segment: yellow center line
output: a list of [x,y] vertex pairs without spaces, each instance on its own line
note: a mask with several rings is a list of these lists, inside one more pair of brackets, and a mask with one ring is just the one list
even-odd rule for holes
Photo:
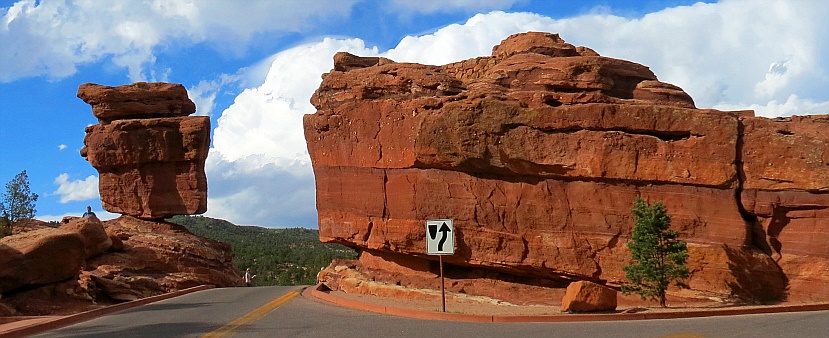
[[214,338],[225,337],[231,334],[236,329],[241,326],[260,319],[286,302],[296,296],[300,294],[298,291],[292,291],[254,310],[226,325],[214,331],[204,335],[203,338]]

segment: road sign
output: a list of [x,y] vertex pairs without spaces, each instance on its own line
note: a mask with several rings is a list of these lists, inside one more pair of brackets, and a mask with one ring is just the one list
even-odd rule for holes
[[429,255],[454,255],[454,234],[453,219],[438,219],[436,220],[426,220],[426,231],[427,253]]

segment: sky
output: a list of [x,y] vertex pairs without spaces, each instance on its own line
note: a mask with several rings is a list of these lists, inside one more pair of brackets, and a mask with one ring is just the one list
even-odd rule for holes
[[208,215],[244,225],[317,228],[313,173],[302,130],[302,115],[316,112],[308,100],[321,81],[320,75],[333,68],[332,56],[339,50],[362,56],[384,56],[396,61],[439,65],[490,54],[493,46],[512,34],[529,31],[555,32],[572,45],[590,47],[602,55],[636,62],[651,68],[661,81],[679,85],[694,98],[697,107],[727,110],[753,109],[758,116],[772,117],[829,113],[829,7],[824,0],[730,0],[702,2],[677,0],[583,1],[547,0],[288,0],[276,1],[168,0],[42,0],[0,1],[0,184],[26,169],[31,191],[38,194],[36,219],[58,220],[67,215],[80,216],[89,204],[102,220],[118,217],[102,210],[97,187],[99,173],[80,156],[86,126],[97,123],[89,106],[75,96],[79,85],[88,82],[114,86],[140,81],[182,83],[197,106],[197,115],[211,116],[212,142],[205,170],[208,177]]

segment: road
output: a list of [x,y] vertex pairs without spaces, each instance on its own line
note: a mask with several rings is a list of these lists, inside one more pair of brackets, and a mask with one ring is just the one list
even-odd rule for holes
[[[473,323],[423,320],[391,316],[343,308],[298,296],[290,298],[291,292],[300,291],[301,287],[256,287],[205,290],[127,310],[43,334],[38,337],[200,337],[225,327],[234,337],[825,337],[829,336],[829,311],[660,320],[566,323]],[[227,325],[265,305],[275,308],[267,314],[260,310],[252,314],[265,316],[243,325],[228,328]]]

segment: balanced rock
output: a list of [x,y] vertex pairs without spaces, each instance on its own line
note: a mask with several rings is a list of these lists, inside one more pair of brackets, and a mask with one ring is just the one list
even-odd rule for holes
[[[210,141],[210,119],[205,116],[183,116],[194,112],[191,108],[183,109],[179,107],[192,105],[181,85],[137,83],[132,85],[116,87],[106,87],[90,84],[81,85],[78,95],[93,106],[93,113],[97,109],[105,109],[107,121],[86,128],[86,135],[81,153],[99,172],[99,188],[103,208],[111,212],[149,219],[157,219],[179,214],[203,214],[207,208],[207,181],[204,168]],[[123,102],[130,103],[124,107]]]
[[594,283],[586,281],[578,281],[570,284],[567,288],[566,293],[562,300],[562,311],[579,312],[612,311],[616,309],[617,303],[617,291],[607,287]]
[[[633,224],[630,209],[636,196],[666,204],[674,228],[689,245],[691,277],[686,281],[693,291],[764,300],[798,299],[816,294],[829,300],[829,255],[821,239],[829,235],[829,222],[827,133],[820,133],[827,117],[769,119],[754,117],[751,111],[722,111],[695,108],[692,98],[679,87],[659,81],[647,67],[632,62],[603,57],[588,48],[571,46],[552,33],[528,33],[511,36],[493,49],[493,55],[439,66],[339,57],[311,99],[318,112],[304,117],[305,134],[316,180],[320,236],[323,241],[345,244],[376,255],[433,261],[425,252],[425,219],[454,218],[456,251],[443,262],[466,271],[495,270],[521,279],[540,278],[563,281],[584,280],[615,287],[626,281],[622,267],[630,263],[629,241]],[[363,269],[384,268],[368,262]]]

